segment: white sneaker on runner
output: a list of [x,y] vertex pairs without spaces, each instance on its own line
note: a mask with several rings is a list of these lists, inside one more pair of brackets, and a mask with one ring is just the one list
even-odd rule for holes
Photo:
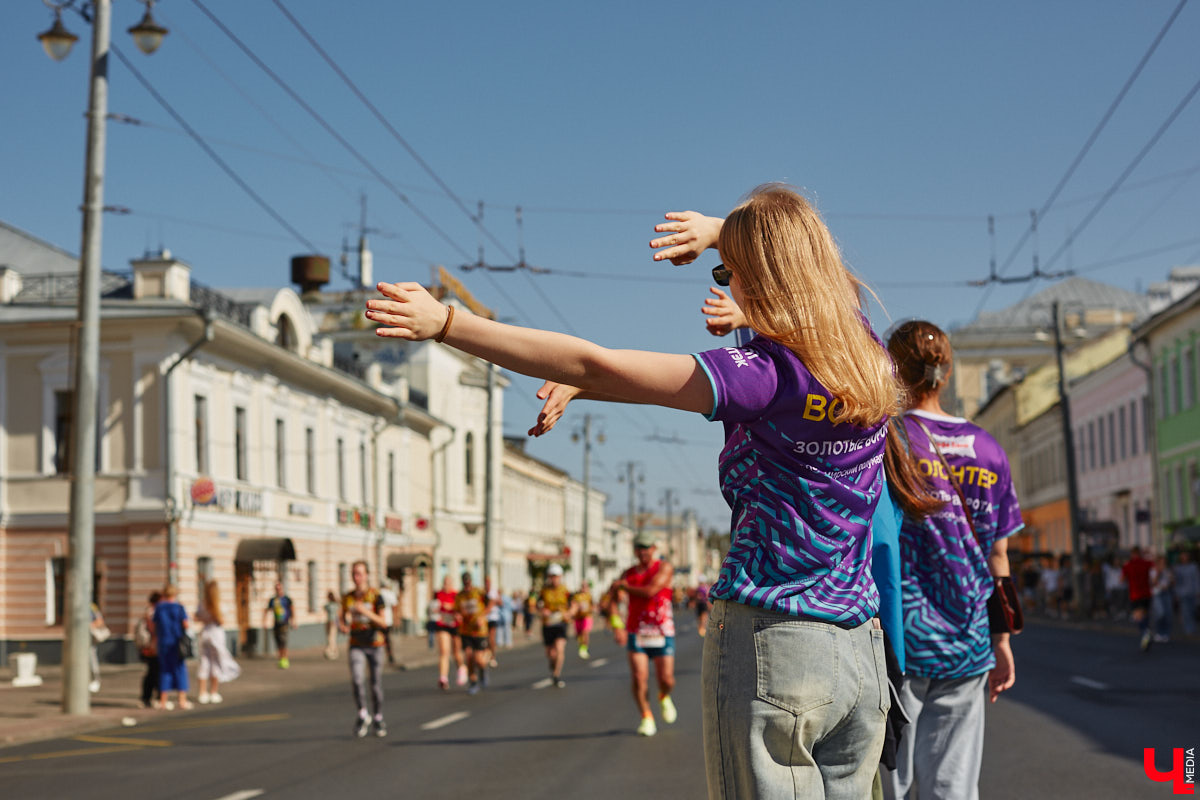
[[636,730],[637,735],[649,737],[654,736],[657,732],[656,724],[653,717],[644,717],[639,724]]

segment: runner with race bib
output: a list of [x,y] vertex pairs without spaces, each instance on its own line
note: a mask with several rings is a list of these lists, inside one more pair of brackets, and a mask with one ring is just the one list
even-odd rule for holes
[[614,584],[614,589],[628,595],[627,644],[634,699],[642,716],[636,731],[638,735],[653,736],[658,730],[647,698],[649,663],[653,660],[658,684],[660,705],[663,721],[668,724],[676,722],[677,712],[670,695],[674,687],[675,629],[672,602],[672,581],[674,570],[671,564],[658,558],[654,534],[643,531],[635,537],[634,548],[638,563],[625,571]]

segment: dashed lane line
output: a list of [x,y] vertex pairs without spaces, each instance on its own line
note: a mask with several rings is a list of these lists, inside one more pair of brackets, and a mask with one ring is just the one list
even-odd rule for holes
[[71,738],[77,741],[92,743],[135,746],[140,747],[170,747],[173,743],[167,740],[151,739],[141,739],[128,737],[92,735],[79,735]]
[[427,731],[436,730],[467,718],[470,716],[470,712],[464,711],[459,711],[422,724],[420,728]]
[[1071,676],[1070,682],[1089,688],[1097,690],[1107,690],[1110,688],[1108,684],[1081,676]]
[[554,684],[552,678],[545,678],[532,684],[530,688],[537,690],[547,688]]
[[264,794],[266,790],[260,789],[249,789],[245,790],[241,790],[216,799],[219,800],[250,800],[253,798],[258,797]]
[[599,668],[604,666],[609,663],[607,658],[599,658],[591,661],[590,666],[592,668]]

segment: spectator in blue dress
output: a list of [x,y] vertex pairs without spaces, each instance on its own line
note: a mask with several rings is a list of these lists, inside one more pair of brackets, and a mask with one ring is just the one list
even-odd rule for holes
[[169,692],[177,692],[179,708],[186,710],[192,707],[187,697],[189,686],[187,665],[180,652],[179,645],[182,638],[187,635],[188,617],[186,610],[177,600],[178,591],[176,585],[166,585],[162,599],[155,608],[153,621],[157,642],[157,655],[159,666],[159,709],[170,710],[176,706],[169,698]]

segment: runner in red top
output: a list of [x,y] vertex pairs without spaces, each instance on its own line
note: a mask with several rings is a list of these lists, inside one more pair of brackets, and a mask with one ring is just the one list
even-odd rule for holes
[[458,619],[455,609],[456,594],[451,577],[447,575],[444,579],[442,589],[435,594],[433,613],[434,633],[438,653],[439,675],[439,688],[446,691],[449,686],[448,674],[450,657],[452,651],[458,668],[458,684],[463,685],[466,680],[466,672],[462,658],[461,645],[457,637]]
[[624,572],[612,587],[616,591],[624,591],[628,597],[627,642],[634,698],[642,717],[637,729],[638,735],[653,736],[657,730],[647,695],[650,659],[653,659],[659,690],[659,698],[663,721],[668,724],[676,722],[677,713],[670,695],[675,683],[674,674],[675,631],[672,603],[672,581],[674,570],[670,563],[658,558],[653,534],[644,531],[635,538],[634,547],[638,563]]
[[1153,563],[1143,557],[1143,552],[1139,546],[1134,546],[1131,551],[1130,559],[1122,567],[1122,580],[1128,587],[1132,619],[1137,623],[1141,634],[1140,646],[1143,651],[1148,651],[1153,640],[1149,624],[1149,611],[1152,595],[1150,584],[1150,573]]

